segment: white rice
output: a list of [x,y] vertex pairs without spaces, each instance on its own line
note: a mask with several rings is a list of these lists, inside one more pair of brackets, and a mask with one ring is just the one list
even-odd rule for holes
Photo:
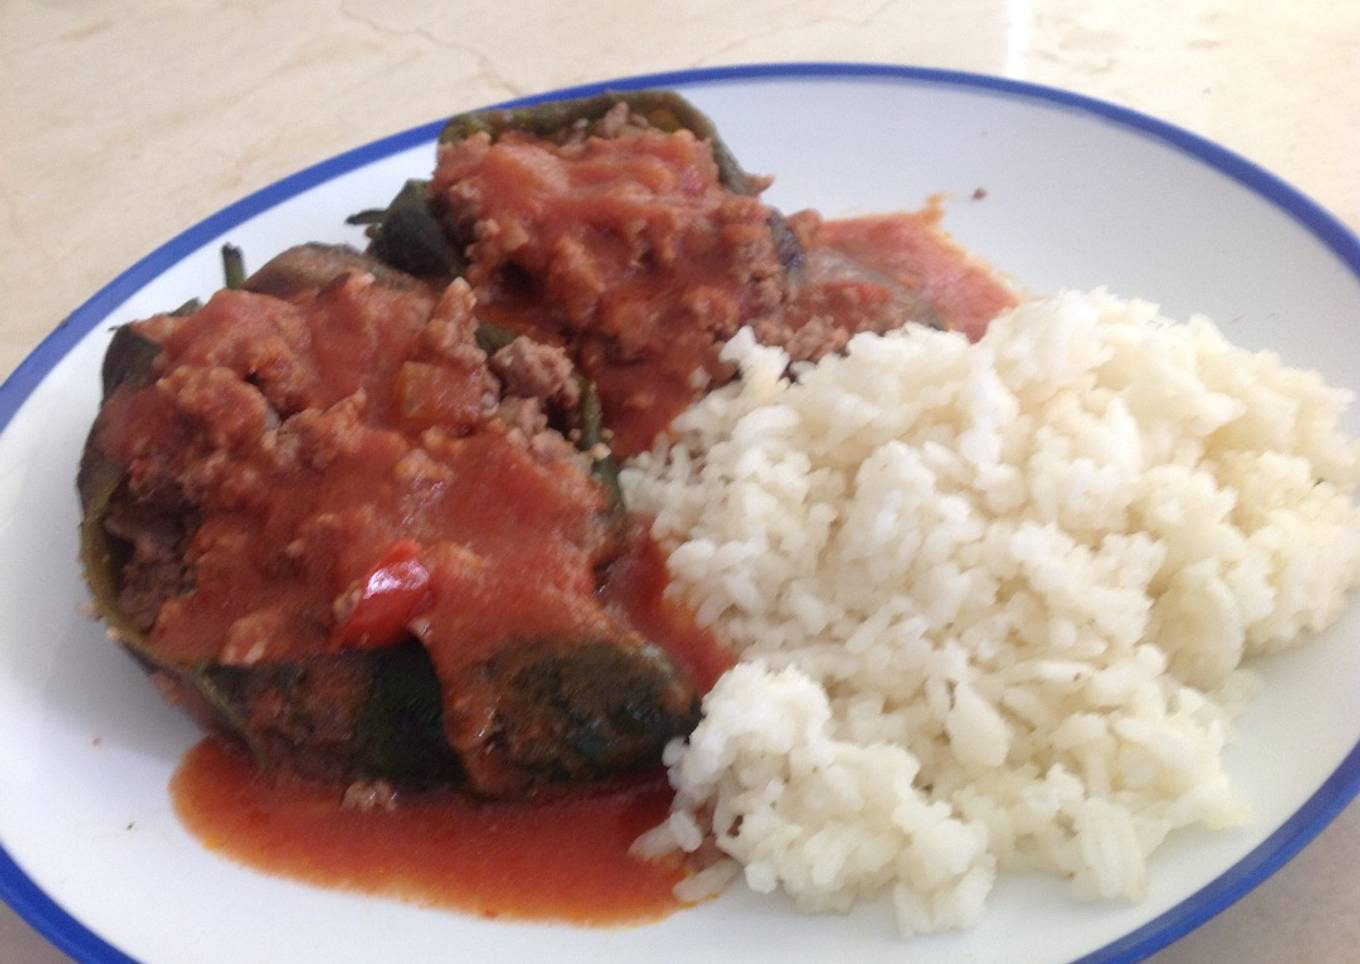
[[[904,934],[965,926],[978,920],[998,871],[1039,869],[1071,877],[1077,896],[1138,899],[1146,889],[1146,860],[1172,829],[1198,824],[1218,829],[1243,820],[1221,763],[1232,710],[1252,694],[1242,658],[1287,646],[1333,621],[1360,580],[1360,446],[1336,427],[1351,396],[1266,354],[1234,349],[1205,318],[1175,325],[1145,302],[1125,302],[1098,290],[1025,304],[995,321],[979,343],[922,328],[853,338],[847,352],[785,378],[786,357],[742,332],[725,349],[742,377],[694,406],[675,423],[672,444],[635,460],[622,477],[631,507],[656,514],[655,533],[669,548],[674,587],[743,657],[704,700],[704,718],[687,743],[668,748],[671,780],[678,792],[673,817],[638,842],[641,853],[700,847],[706,826],[757,892],[783,888],[808,910],[846,910],[856,899],[889,890]],[[726,862],[681,895],[705,896],[732,871]]]

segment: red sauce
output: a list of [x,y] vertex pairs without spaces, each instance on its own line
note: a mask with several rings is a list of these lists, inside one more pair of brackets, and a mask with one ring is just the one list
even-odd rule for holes
[[624,458],[645,449],[696,396],[692,372],[724,375],[717,357],[722,344],[742,325],[752,325],[761,341],[787,347],[795,360],[815,359],[840,349],[855,331],[885,331],[909,321],[928,321],[978,336],[989,317],[1014,302],[1012,291],[938,229],[939,210],[824,222],[812,211],[791,216],[805,257],[784,264],[770,228],[771,211],[756,196],[736,195],[723,186],[709,145],[686,132],[634,131],[615,137],[584,137],[561,143],[511,131],[494,141],[482,133],[442,147],[431,189],[471,259],[466,273],[484,319],[570,350],[578,367],[596,383],[616,454]]
[[[666,819],[673,793],[660,769],[518,801],[484,801],[451,791],[400,798],[397,810],[361,812],[343,807],[337,786],[262,775],[246,756],[209,739],[195,747],[184,760],[170,787],[182,822],[206,847],[256,869],[320,885],[362,891],[494,917],[565,921],[590,925],[640,923],[667,915],[680,907],[671,890],[685,873],[678,862],[645,862],[627,854],[633,839]],[[664,597],[668,578],[664,552],[652,539],[641,536],[631,540],[633,548],[610,566],[602,596],[605,607],[623,617],[692,674],[702,693],[734,662],[712,634],[697,627],[685,607]]]
[[[425,641],[444,675],[485,658],[485,647],[516,633],[599,631],[602,617],[592,602],[604,497],[579,465],[541,457],[513,439],[484,406],[488,379],[483,362],[462,363],[456,351],[473,338],[467,307],[451,295],[434,308],[421,294],[389,291],[351,276],[299,305],[235,290],[220,293],[166,337],[157,385],[112,396],[103,416],[103,447],[128,467],[133,483],[152,488],[166,478],[194,494],[200,521],[187,554],[197,570],[196,589],[162,605],[150,636],[158,654],[188,663],[216,659],[231,663],[297,659],[347,648],[335,613],[340,597],[359,592],[398,537],[414,541],[434,584],[421,622],[407,621]],[[266,399],[289,421],[272,430]],[[514,587],[518,605],[504,605],[506,587]],[[449,328],[459,330],[454,350],[447,348]]]
[[603,594],[606,606],[622,611],[630,622],[647,638],[668,652],[677,664],[689,670],[695,681],[698,693],[707,693],[725,671],[735,664],[735,659],[710,632],[700,629],[687,609],[677,601],[666,598],[665,592],[669,579],[665,553],[653,539],[644,537],[633,540],[630,552],[612,564]]
[[935,309],[947,328],[963,331],[973,341],[981,336],[989,320],[1016,303],[1016,294],[987,267],[954,242],[939,226],[942,210],[934,204],[921,212],[890,214],[826,221],[818,229],[817,242],[872,270],[876,270],[918,293]]
[[[571,718],[537,719],[515,705],[514,658],[532,659],[526,640],[567,650],[587,644],[634,652],[646,639],[599,598],[601,568],[629,548],[608,508],[608,497],[565,436],[520,428],[476,344],[471,294],[460,281],[433,304],[420,292],[386,289],[371,277],[350,273],[291,302],[243,291],[219,292],[204,308],[165,327],[153,385],[119,387],[101,413],[99,443],[128,471],[129,487],[151,514],[189,502],[195,523],[183,549],[162,542],[154,525],[136,529],[136,550],[154,561],[182,559],[194,585],[178,582],[156,612],[149,640],[159,658],[188,667],[210,661],[245,667],[322,660],[344,651],[397,645],[414,636],[427,650],[442,689],[444,733],[472,785],[489,796],[519,792],[536,771],[515,761],[544,759]],[[288,726],[288,696],[252,701],[245,716],[254,725]],[[682,679],[668,679],[657,706],[677,722],[688,713],[694,695]],[[326,693],[326,721],[363,711]],[[537,679],[553,686],[550,670],[529,670]]]
[[779,308],[781,268],[767,222],[770,210],[756,197],[733,194],[722,185],[710,145],[686,131],[668,133],[651,130],[611,139],[594,137],[562,145],[513,131],[492,142],[482,134],[442,147],[432,187],[468,239],[471,262],[467,273],[485,317],[541,340],[572,345],[581,371],[597,383],[616,454],[625,457],[643,449],[694,397],[690,376],[696,367],[713,367],[719,347],[742,323]]
[[328,887],[354,890],[492,917],[561,921],[589,925],[640,923],[661,918],[680,907],[671,890],[684,874],[679,864],[646,862],[627,855],[629,843],[665,818],[672,796],[663,773],[655,771],[545,800],[485,802],[449,792],[402,798],[394,812],[343,809],[336,787],[260,776],[250,759],[209,739],[189,751],[170,787],[180,820],[206,847],[256,869]]

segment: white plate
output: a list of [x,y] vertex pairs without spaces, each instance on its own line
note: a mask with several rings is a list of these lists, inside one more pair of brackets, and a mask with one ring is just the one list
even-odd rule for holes
[[[253,265],[298,240],[359,240],[342,216],[386,201],[402,179],[430,171],[435,124],[352,151],[271,186],[210,218],[147,257],[95,296],[39,347],[0,389],[0,583],[0,894],[59,946],[79,959],[101,961],[370,961],[394,952],[409,960],[587,958],[597,961],[851,959],[864,962],[920,955],[934,961],[1010,962],[1137,958],[1176,938],[1246,892],[1311,839],[1360,787],[1360,608],[1304,649],[1257,664],[1268,685],[1240,722],[1226,765],[1252,820],[1236,832],[1177,834],[1152,861],[1152,890],[1143,904],[1074,904],[1060,881],[1042,877],[1004,878],[981,927],[900,945],[885,906],[863,908],[850,918],[798,915],[786,900],[735,891],[649,927],[606,930],[498,923],[270,878],[214,856],[189,838],[172,813],[166,783],[196,730],[162,702],[133,664],[78,612],[86,596],[75,565],[77,508],[73,484],[80,447],[97,405],[98,368],[111,324],[151,314],[218,287],[220,242],[240,244]],[[1100,285],[1159,301],[1173,316],[1206,311],[1240,344],[1275,348],[1292,363],[1320,369],[1333,384],[1360,385],[1360,241],[1287,185],[1219,147],[1141,115],[1058,91],[976,76],[889,67],[792,65],[717,69],[615,82],[608,87],[678,86],[712,116],[745,167],[779,175],[768,199],[788,211],[811,205],[833,214],[917,207],[935,191],[950,196],[945,224],[959,239],[1035,291]]]

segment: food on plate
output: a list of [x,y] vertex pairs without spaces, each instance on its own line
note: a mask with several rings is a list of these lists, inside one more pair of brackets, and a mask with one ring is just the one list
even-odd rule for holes
[[376,781],[356,783],[342,795],[328,782],[260,778],[251,760],[211,740],[192,748],[172,779],[172,796],[181,824],[208,847],[254,868],[308,882],[409,899],[425,907],[447,907],[481,917],[559,921],[592,926],[639,923],[673,914],[680,905],[674,893],[687,874],[683,861],[642,861],[629,854],[632,840],[665,818],[672,794],[663,771],[648,770],[582,786],[543,790],[531,797],[489,801],[456,791],[388,792]]
[[812,210],[785,218],[757,196],[769,180],[745,174],[704,117],[673,93],[641,92],[455,117],[442,134],[433,182],[408,184],[385,212],[371,213],[372,253],[416,274],[447,263],[476,290],[479,318],[564,349],[598,390],[616,456],[625,457],[645,449],[671,418],[697,397],[703,382],[727,375],[717,358],[721,345],[743,325],[752,326],[763,342],[784,345],[795,359],[812,359],[841,348],[852,333],[920,322],[978,331],[985,320],[1014,301],[1014,291],[937,231],[932,213],[825,222]]
[[564,431],[582,431],[581,385],[561,350],[515,338],[488,356],[478,345],[471,291],[460,280],[439,293],[355,253],[312,245],[281,254],[238,290],[225,290],[187,314],[160,316],[118,331],[105,363],[106,397],[89,440],[80,476],[86,567],[98,601],[123,640],[177,699],[248,744],[261,761],[320,777],[463,783],[486,796],[524,793],[541,783],[587,779],[655,760],[666,740],[693,725],[696,696],[692,675],[596,596],[637,535]]
[[992,322],[979,342],[921,327],[853,337],[845,352],[790,372],[788,355],[742,331],[723,350],[741,375],[678,417],[671,441],[634,461],[621,477],[630,506],[656,515],[653,531],[668,551],[675,591],[742,657],[704,699],[702,722],[666,752],[677,800],[670,818],[638,843],[643,854],[697,848],[709,833],[758,892],[783,888],[809,910],[844,910],[859,898],[889,890],[904,934],[975,923],[999,871],[1041,870],[1069,877],[1078,896],[1139,899],[1147,888],[1147,858],[1177,827],[1229,827],[1244,819],[1221,763],[1234,709],[1252,693],[1243,659],[1293,645],[1333,621],[1360,580],[1360,444],[1337,427],[1351,396],[1274,357],[1232,347],[1207,319],[1172,324],[1147,303],[1073,292],[1022,304]]
[[[745,174],[699,112],[672,93],[645,92],[455,117],[443,134],[433,182],[410,182],[370,223],[370,254],[310,243],[288,250],[246,280],[239,250],[225,250],[229,290],[118,331],[105,358],[105,398],[81,468],[84,558],[101,612],[170,694],[214,726],[242,738],[262,764],[318,777],[464,786],[487,796],[524,795],[545,784],[584,781],[659,760],[663,744],[694,725],[700,681],[624,615],[597,600],[644,534],[619,502],[614,455],[643,449],[706,384],[732,374],[717,361],[721,344],[744,323],[807,358],[839,348],[853,331],[942,318],[960,304],[1010,304],[1013,292],[936,230],[931,216],[889,217],[903,243],[871,246],[857,229],[805,212],[787,220],[757,198],[766,181]],[[941,265],[942,297],[927,300],[911,271]]]
[[[104,398],[81,464],[82,557],[99,613],[172,699],[252,752],[253,763],[209,745],[190,754],[174,785],[185,823],[215,847],[268,870],[498,914],[600,922],[653,917],[718,890],[738,873],[757,891],[786,890],[807,910],[839,910],[888,890],[906,934],[976,922],[999,871],[1042,870],[1070,877],[1079,896],[1139,898],[1146,888],[1147,858],[1175,828],[1229,826],[1242,818],[1221,763],[1233,713],[1252,693],[1244,658],[1290,645],[1333,620],[1360,578],[1360,447],[1337,428],[1349,396],[1273,358],[1233,348],[1202,318],[1180,325],[1100,291],[1029,301],[939,230],[940,209],[842,219],[774,210],[705,117],[674,93],[647,91],[457,116],[444,129],[431,179],[407,181],[385,209],[360,212],[369,250],[301,243],[249,275],[230,253],[227,290],[116,331],[103,366]],[[608,870],[573,888],[573,864],[594,851]]]

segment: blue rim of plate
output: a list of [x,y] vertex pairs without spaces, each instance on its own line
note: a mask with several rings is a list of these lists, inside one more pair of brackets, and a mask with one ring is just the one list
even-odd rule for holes
[[[1053,104],[1099,117],[1178,149],[1253,191],[1294,218],[1360,278],[1360,239],[1326,210],[1280,178],[1234,152],[1167,122],[1105,101],[1037,84],[966,72],[883,64],[824,62],[795,62],[729,66],[647,74],[559,89],[494,105],[509,107],[625,89],[686,86],[721,81],[871,78],[961,87]],[[320,162],[261,189],[199,222],[135,263],[68,316],[0,385],[0,430],[4,430],[39,383],[79,340],[131,295],[186,256],[240,223],[310,188],[401,151],[434,140],[444,123],[439,121],[383,138]],[[1079,959],[1075,964],[1105,964],[1140,960],[1192,931],[1248,893],[1302,849],[1360,792],[1360,748],[1358,744],[1316,792],[1279,828],[1241,860],[1181,903],[1113,942]],[[96,964],[138,964],[135,960],[88,929],[35,884],[0,845],[0,896],[25,920],[61,950],[81,962]]]

